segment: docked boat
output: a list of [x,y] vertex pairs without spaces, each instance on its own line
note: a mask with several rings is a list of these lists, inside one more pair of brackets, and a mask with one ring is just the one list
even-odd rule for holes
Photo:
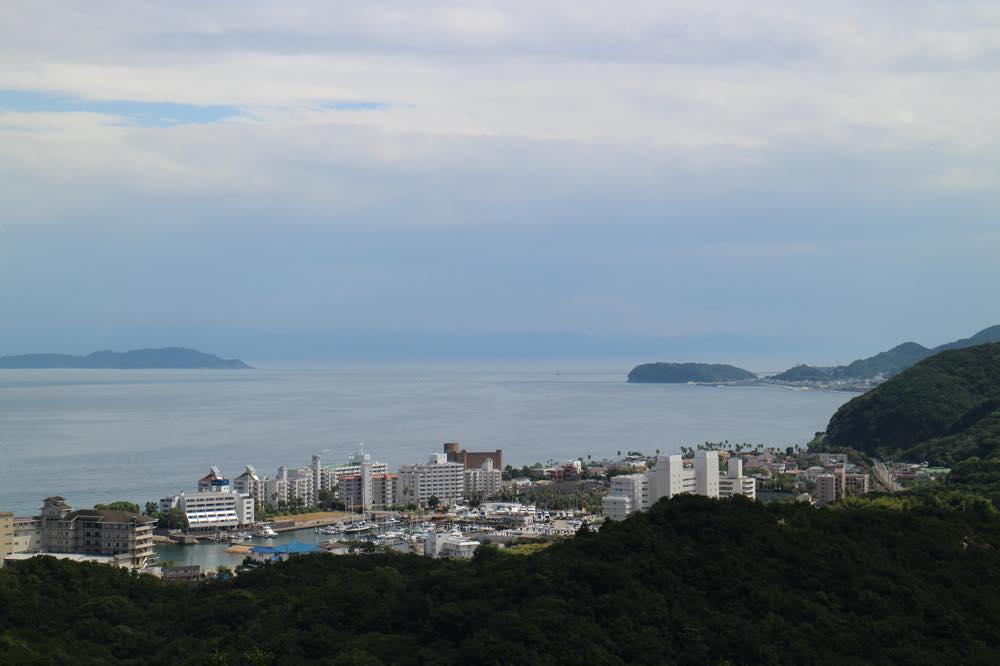
[[373,528],[367,521],[361,520],[343,529],[343,533],[348,534],[355,534],[369,531]]
[[324,526],[315,528],[315,533],[320,534],[330,535],[334,535],[342,533],[344,531],[341,529],[337,529],[336,526]]
[[277,536],[277,532],[269,525],[262,525],[256,530],[255,536],[263,538],[273,538]]

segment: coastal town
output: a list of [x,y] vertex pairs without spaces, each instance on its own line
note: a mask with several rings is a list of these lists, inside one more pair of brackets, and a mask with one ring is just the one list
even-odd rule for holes
[[[279,467],[274,476],[260,475],[250,463],[231,480],[216,466],[187,489],[140,506],[124,500],[77,510],[62,496],[45,497],[39,515],[24,518],[0,511],[0,559],[5,567],[41,555],[114,565],[176,581],[200,581],[308,553],[355,554],[394,552],[446,558],[471,558],[484,543],[511,549],[537,548],[574,535],[581,529],[599,530],[604,520],[620,521],[662,499],[688,493],[714,498],[742,497],[753,502],[806,502],[820,508],[839,500],[872,492],[896,492],[911,484],[936,480],[950,470],[921,464],[865,464],[844,453],[812,453],[794,446],[781,450],[720,442],[682,448],[682,453],[646,455],[633,450],[612,460],[579,459],[517,468],[503,464],[503,451],[468,451],[452,441],[423,461],[404,465],[394,472],[360,448],[343,461],[329,464],[316,454],[305,467]],[[157,554],[163,547],[181,547],[194,554],[209,547],[222,548],[233,566],[208,567],[165,560]]]

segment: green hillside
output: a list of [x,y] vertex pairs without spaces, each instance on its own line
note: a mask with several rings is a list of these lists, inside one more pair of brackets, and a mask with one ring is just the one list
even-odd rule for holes
[[825,443],[834,446],[847,446],[881,457],[948,465],[973,456],[984,458],[1000,455],[1000,342],[945,351],[928,358],[874,389],[842,406],[829,421]]
[[997,663],[1000,659],[1000,518],[990,510],[891,511],[849,508],[819,511],[808,506],[680,496],[626,520],[530,555],[513,556],[487,547],[473,561],[453,562],[410,556],[308,556],[239,576],[235,581],[192,587],[166,584],[101,566],[38,560],[0,573],[0,663],[165,664],[556,664],[742,664]]
[[879,353],[869,358],[857,360],[844,367],[837,368],[834,374],[839,378],[866,378],[880,375],[893,375],[932,355],[934,352],[914,342],[906,342],[884,352]]

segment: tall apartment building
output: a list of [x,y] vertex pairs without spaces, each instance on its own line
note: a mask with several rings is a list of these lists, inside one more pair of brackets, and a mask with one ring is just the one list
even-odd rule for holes
[[379,474],[373,473],[371,463],[366,463],[361,466],[361,473],[355,476],[346,476],[341,478],[337,487],[338,496],[346,505],[349,510],[385,510],[399,503],[399,475],[383,473]]
[[648,473],[651,479],[651,493],[653,498],[653,503],[663,497],[670,498],[676,495],[686,493],[694,493],[696,489],[695,476],[695,469],[685,466],[681,455],[658,455],[655,469]]
[[683,493],[692,493],[714,498],[742,495],[755,500],[756,494],[754,478],[743,476],[741,458],[730,457],[726,474],[722,475],[719,469],[718,451],[697,451],[691,467],[686,466],[680,455],[658,455],[655,469],[648,473],[615,476],[611,480],[611,492],[601,501],[605,516],[615,520],[624,519],[629,513],[648,508],[661,498],[670,498]]
[[481,499],[485,499],[495,496],[500,492],[502,483],[502,472],[498,469],[494,468],[492,459],[487,457],[479,468],[464,470],[465,498],[477,497]]
[[826,473],[816,476],[816,485],[815,498],[818,506],[823,506],[837,499],[837,477],[833,474]]
[[233,488],[236,492],[250,497],[258,504],[264,504],[265,481],[261,479],[253,466],[248,464],[243,472],[233,480]]
[[350,455],[346,463],[327,466],[323,468],[321,476],[322,489],[329,490],[334,489],[342,478],[359,476],[361,472],[361,464],[370,464],[372,474],[377,475],[389,473],[387,463],[372,460],[371,455],[364,452],[363,447],[358,450]]
[[45,499],[39,519],[40,527],[40,551],[51,553],[74,553],[113,556],[123,565],[138,569],[143,568],[153,555],[153,544],[152,533],[154,520],[148,516],[122,511],[87,509],[73,510],[62,497],[54,496]]
[[492,465],[495,470],[503,470],[503,453],[501,449],[490,452],[471,452],[461,448],[459,442],[450,442],[443,445],[443,450],[447,457],[448,461],[462,464],[465,469],[479,469],[488,460],[492,461]]
[[464,464],[447,461],[447,454],[431,454],[427,463],[400,466],[399,475],[401,490],[401,504],[413,503],[426,508],[429,498],[434,496],[443,504],[456,504],[464,498]]
[[313,474],[310,503],[313,506],[318,506],[320,502],[319,495],[322,489],[322,464],[320,455],[313,455],[311,467]]
[[720,476],[718,480],[719,486],[719,497],[725,498],[737,495],[741,495],[750,499],[756,499],[756,482],[754,478],[744,476],[742,469],[742,459],[737,456],[730,456],[727,465],[727,472],[724,476]]
[[283,466],[279,466],[275,479],[265,478],[263,482],[264,492],[264,504],[273,509],[288,503],[288,477],[287,468]]
[[288,474],[287,481],[287,501],[290,503],[299,503],[304,506],[313,506],[315,494],[314,485],[315,476],[312,467],[304,467],[291,470]]
[[650,486],[650,477],[646,474],[617,475],[611,479],[611,489],[608,495],[602,499],[602,506],[605,516],[615,520],[623,520],[626,516],[635,511],[646,509],[651,505]]
[[15,517],[13,520],[13,553],[30,553],[39,552],[41,548],[41,520],[37,517]]
[[700,451],[696,452],[694,462],[695,484],[695,494],[715,498],[719,498],[719,459],[717,451]]
[[0,512],[0,561],[5,556],[13,553],[14,541],[13,514],[6,512]]
[[867,494],[870,490],[870,475],[865,473],[847,473],[845,464],[841,462],[824,464],[824,472],[816,477],[816,487],[815,498],[818,506],[823,506],[836,500],[842,499],[847,496]]

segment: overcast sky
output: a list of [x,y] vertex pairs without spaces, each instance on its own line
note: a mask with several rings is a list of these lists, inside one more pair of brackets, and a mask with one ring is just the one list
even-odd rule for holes
[[395,358],[401,356],[615,357],[642,360],[731,360],[756,366],[847,360],[911,339],[932,346],[1000,322],[1000,3],[899,1],[501,2],[63,2],[7,0],[0,23],[0,354],[180,344],[251,359]]

